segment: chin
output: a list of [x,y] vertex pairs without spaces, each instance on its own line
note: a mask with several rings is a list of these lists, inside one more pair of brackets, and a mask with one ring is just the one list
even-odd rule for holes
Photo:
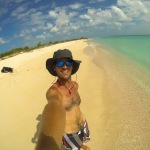
[[63,78],[61,79],[67,80],[71,78],[71,75],[66,75],[61,77]]
[[72,76],[67,76],[63,78],[67,80],[70,79],[71,77]]

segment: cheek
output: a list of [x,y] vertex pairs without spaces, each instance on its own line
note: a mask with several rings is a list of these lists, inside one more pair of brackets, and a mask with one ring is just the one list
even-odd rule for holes
[[73,67],[70,68],[70,69],[72,73]]

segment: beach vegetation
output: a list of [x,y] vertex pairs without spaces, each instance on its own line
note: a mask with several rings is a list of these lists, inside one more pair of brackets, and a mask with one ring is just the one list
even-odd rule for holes
[[21,53],[28,52],[29,52],[35,49],[46,47],[52,45],[59,44],[60,43],[72,41],[76,40],[87,39],[86,37],[82,37],[77,39],[73,39],[58,41],[51,42],[53,41],[51,41],[47,43],[43,43],[39,42],[36,46],[32,47],[27,46],[16,48],[13,49],[5,52],[0,53],[0,59],[3,59],[1,60],[6,59],[8,59],[6,58],[12,57]]

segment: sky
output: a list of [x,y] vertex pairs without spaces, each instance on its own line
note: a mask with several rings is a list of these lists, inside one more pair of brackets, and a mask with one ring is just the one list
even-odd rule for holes
[[22,47],[27,46],[36,46],[39,42],[44,43],[71,39],[83,37],[87,37],[90,38],[100,36],[128,35],[150,35],[150,0],[0,0],[0,53],[10,50],[14,48]]

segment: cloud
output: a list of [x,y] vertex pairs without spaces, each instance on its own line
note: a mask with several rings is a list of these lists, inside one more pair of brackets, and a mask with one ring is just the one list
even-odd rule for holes
[[95,26],[100,25],[105,23],[105,24],[109,23],[109,19],[110,21],[112,17],[110,10],[93,9],[88,9],[86,14],[78,16],[82,19],[88,19],[88,23],[86,20],[85,25],[86,26]]
[[141,20],[150,21],[150,8],[149,10],[150,6],[150,2],[149,1],[139,0],[129,1],[131,0],[118,0],[117,4],[128,17],[132,18],[133,22],[135,20]]
[[131,19],[127,17],[127,15],[119,8],[115,6],[112,6],[111,9],[112,9],[112,13],[114,13],[114,18],[118,21],[122,21],[120,22],[125,21],[130,21]]
[[47,22],[48,16],[49,18],[48,14],[46,14],[41,10],[46,10],[44,9],[48,6],[43,7],[45,6],[38,7],[38,9],[30,7],[29,9],[29,7],[30,3],[27,3],[18,7],[13,11],[12,10],[11,16],[15,19],[17,19],[22,26],[23,28],[24,26],[24,28],[28,26],[29,27],[37,25],[37,26],[42,25],[43,25]]
[[[83,14],[79,15],[80,21],[82,20],[85,27],[91,27],[96,28],[96,26],[103,27],[105,23],[105,27],[104,28],[110,29],[115,28],[120,30],[126,26],[136,26],[137,22],[141,22],[141,24],[143,24],[146,22],[144,21],[150,22],[150,2],[146,1],[136,0],[133,1],[129,0],[118,0],[117,3],[117,5],[114,5],[102,10],[103,9],[89,8],[88,8],[86,12]],[[141,21],[143,21],[142,23]]]
[[66,10],[62,9],[59,13],[59,15],[55,22],[56,25],[59,26],[68,25],[68,24],[71,20],[72,18],[76,16],[76,13],[75,12],[71,12],[67,13]]
[[43,32],[35,37],[37,40],[44,41],[47,39],[45,38],[52,37],[52,35],[48,32],[44,32],[46,31]]
[[54,33],[58,32],[57,33],[57,34],[61,32],[66,33],[74,29],[79,27],[76,27],[76,25],[74,25],[71,27],[69,27],[73,24],[74,24],[75,17],[77,16],[77,12],[73,11],[68,11],[70,10],[64,7],[56,7],[58,8],[54,8],[56,9],[54,10],[49,11],[49,16],[54,19],[53,22],[53,26],[52,23],[49,27],[52,29],[50,31]]
[[40,25],[32,28],[30,32],[32,31],[35,32],[42,30],[40,31],[47,30],[51,30],[53,26],[51,23],[47,23],[46,25]]
[[68,6],[72,9],[78,9],[82,7],[83,5],[79,3],[76,3]]
[[36,39],[42,40],[46,38],[47,37],[43,34],[41,35],[36,36]]
[[58,32],[59,31],[58,27],[54,26],[51,30],[51,32]]
[[54,26],[50,23],[47,23],[46,26],[45,25],[43,29],[46,30],[50,29]]
[[92,19],[89,15],[85,14],[83,15],[78,16],[82,19],[88,19],[88,20]]
[[[75,17],[77,16],[77,12],[69,10],[70,6],[67,7],[55,7],[55,9],[54,10],[50,10],[48,13],[46,21],[44,22],[44,17],[43,20],[44,23],[40,26],[37,26],[31,29],[33,30],[31,31],[35,32],[41,30],[49,30],[52,34],[67,33],[71,31],[71,30],[75,30],[79,28],[79,24],[78,26],[74,21]],[[78,7],[79,9],[79,5],[75,7],[75,4],[73,7],[73,4],[71,7],[73,8],[74,6],[75,11]],[[36,17],[33,18],[33,19],[34,20]],[[45,16],[44,13],[43,16]],[[42,16],[41,17],[42,19]]]
[[[86,3],[82,3],[76,2],[74,4],[57,7],[55,0],[49,5],[41,5],[40,7],[34,8],[31,4],[31,2],[25,2],[25,0],[21,6],[19,3],[22,0],[15,0],[16,8],[12,12],[5,7],[0,11],[0,15],[6,14],[10,11],[11,18],[7,18],[12,21],[17,22],[18,31],[21,33],[15,36],[18,38],[27,39],[28,41],[36,39],[36,40],[43,40],[50,37],[50,35],[61,37],[62,36],[69,37],[69,35],[88,35],[92,36],[92,33],[96,33],[96,31],[118,31],[129,30],[128,26],[133,29],[134,28],[140,28],[139,23],[143,28],[145,23],[149,24],[150,20],[150,1],[146,0],[117,0],[117,2],[110,6],[104,7],[106,0],[90,0]],[[7,41],[1,38],[0,41],[1,44]],[[42,0],[33,0],[34,4],[39,2]],[[14,4],[14,0],[10,0],[10,4],[7,2],[10,5]],[[101,10],[98,5],[101,4],[99,3],[104,4]],[[38,4],[35,5],[38,6]]]
[[26,15],[23,14],[28,14],[27,11],[27,6],[26,5],[22,5],[18,7],[13,11],[12,10],[11,16],[16,18],[19,19],[26,16]]
[[32,25],[41,25],[45,23],[45,19],[46,19],[42,12],[36,12],[32,14],[31,13],[29,20],[31,22],[28,22]]
[[89,3],[94,3],[106,1],[107,0],[90,0]]
[[0,44],[4,44],[8,42],[9,41],[6,41],[2,38],[0,38]]
[[58,14],[56,10],[52,10],[54,11],[49,11],[49,16],[53,18],[57,18],[58,16]]

